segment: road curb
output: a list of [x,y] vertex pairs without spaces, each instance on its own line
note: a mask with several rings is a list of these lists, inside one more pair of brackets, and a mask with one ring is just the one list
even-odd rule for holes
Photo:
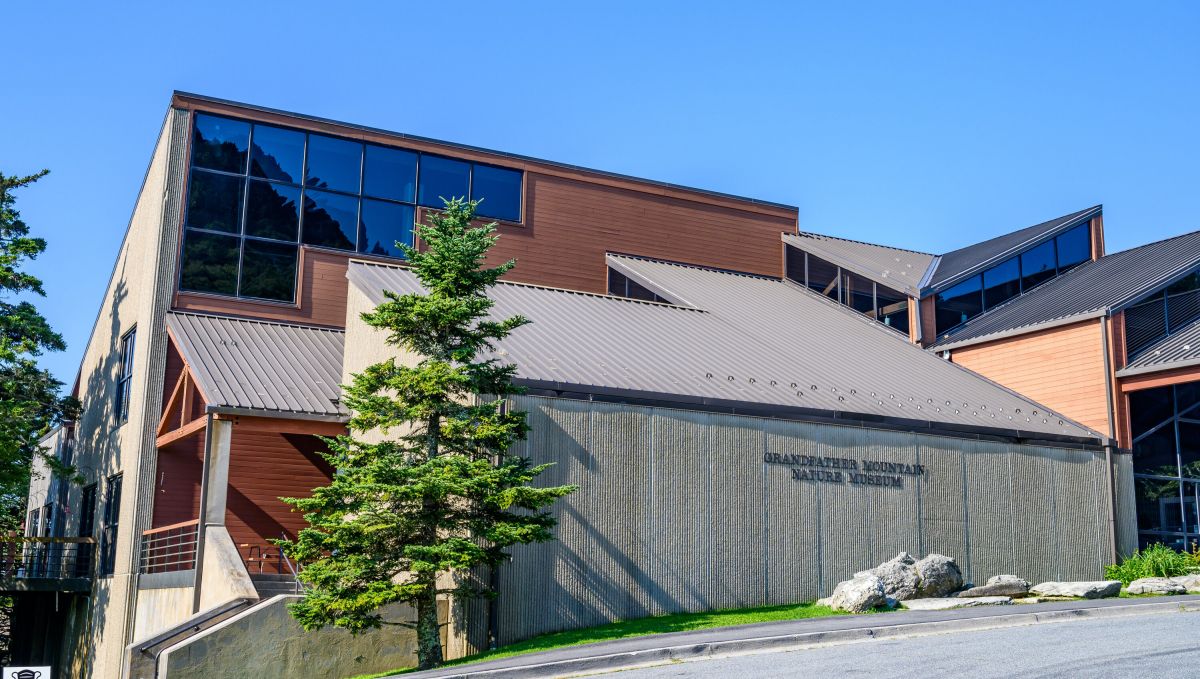
[[[1164,602],[1046,611],[1034,611],[975,618],[874,625],[846,629],[767,636],[679,645],[541,663],[535,662],[512,667],[472,670],[468,666],[457,672],[440,671],[429,676],[438,679],[460,679],[475,678],[498,679],[576,676],[630,669],[672,662],[684,662],[711,657],[793,650],[882,639],[1001,628],[1057,622],[1088,618],[1107,618],[1180,612],[1200,612],[1200,601]],[[415,674],[412,679],[418,679],[423,674]]]

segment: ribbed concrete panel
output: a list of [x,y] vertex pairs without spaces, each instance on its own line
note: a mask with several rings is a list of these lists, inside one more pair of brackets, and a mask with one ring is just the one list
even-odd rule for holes
[[1138,548],[1138,533],[1136,519],[1136,492],[1133,471],[1132,454],[1115,454],[1113,458],[1114,462],[1114,494],[1117,500],[1117,552],[1120,557],[1127,557]]
[[711,532],[702,528],[711,525],[710,501],[710,431],[707,426],[710,415],[696,412],[654,409],[653,427],[652,506],[653,527],[651,560],[647,567],[655,594],[656,614],[708,609],[711,605],[704,583],[710,580],[712,565],[710,557]]
[[[873,533],[873,526],[876,521],[894,521],[897,517],[876,517],[871,514],[871,493],[883,489],[858,485],[821,483],[813,485],[819,487],[821,508],[821,526],[822,562],[821,577],[824,596],[829,594],[838,581],[845,579],[855,572],[878,565],[873,560],[870,537]],[[820,455],[842,458],[855,458],[860,452],[861,432],[842,427],[827,427],[818,430],[818,438],[821,442]]]
[[[921,554],[919,492],[919,482],[916,476],[900,475],[902,487],[884,487],[866,486],[861,488],[865,493],[871,525],[871,563],[876,564],[892,558],[900,552]],[[902,432],[889,432],[869,430],[848,430],[856,434],[851,445],[860,447],[861,451],[855,457],[868,460],[909,465],[919,464],[918,457],[919,448],[915,443],[915,435]]]
[[718,608],[746,607],[765,601],[764,563],[762,539],[763,523],[762,517],[763,495],[761,461],[765,440],[760,419],[715,414],[711,419],[713,434],[709,451],[711,486],[710,498],[712,539],[710,552],[711,574],[706,583],[710,601]]
[[1058,468],[1044,455],[1049,451],[1039,448],[1025,448],[1011,451],[1009,456],[1012,477],[1011,481],[1013,508],[1014,563],[1022,565],[1026,579],[1041,581],[1059,579],[1058,540],[1060,536],[1055,518],[1054,476]]
[[954,439],[935,437],[918,437],[920,462],[927,472],[917,481],[919,494],[921,519],[921,543],[919,551],[924,554],[938,553],[953,557],[967,571],[970,567],[970,555],[966,540],[966,510],[965,506],[963,453],[960,448],[963,442]]
[[[1108,542],[1106,532],[1101,530],[1108,515],[1098,492],[1097,477],[1103,475],[1104,458],[1102,453],[1056,449],[1045,449],[1045,455],[1053,465],[1053,495],[1055,506],[1055,541],[1058,546],[1057,560],[1059,571],[1056,577],[1062,580],[1087,580],[1099,578],[1103,575],[1103,553]],[[1072,545],[1095,545],[1095,549],[1072,549]]]
[[[984,582],[993,574],[1014,573],[1017,569],[1017,562],[1014,554],[1015,544],[1012,494],[1021,490],[1012,484],[1009,446],[990,442],[964,442],[962,446],[965,464],[968,537],[968,548],[970,552],[970,564],[964,576],[973,581]],[[1045,497],[1036,499],[1045,503]]]
[[[782,604],[811,600],[822,596],[820,573],[821,534],[820,523],[819,488],[812,484],[795,480],[788,466],[773,464],[763,464],[766,491],[764,547],[766,565],[767,603]],[[764,424],[766,435],[766,452],[784,455],[817,455],[818,450],[816,426],[809,424],[768,420]]]

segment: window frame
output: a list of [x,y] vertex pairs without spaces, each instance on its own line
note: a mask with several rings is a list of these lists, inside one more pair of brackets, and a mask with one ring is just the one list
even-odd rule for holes
[[136,349],[136,335],[137,325],[122,334],[119,341],[118,372],[115,397],[115,413],[118,424],[123,424],[129,420],[130,396],[134,364],[134,353]]
[[100,519],[100,554],[97,577],[110,577],[115,574],[116,558],[116,546],[118,538],[121,499],[122,495],[123,472],[108,476],[105,482],[105,498]]

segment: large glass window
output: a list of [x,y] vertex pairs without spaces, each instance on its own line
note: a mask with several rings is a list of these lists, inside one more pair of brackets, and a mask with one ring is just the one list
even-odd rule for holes
[[808,253],[807,277],[807,286],[819,294],[829,297],[837,301],[841,301],[839,289],[839,268],[835,265]]
[[1047,241],[1021,254],[1020,259],[1022,282],[1022,289],[1026,291],[1056,276],[1056,258],[1054,241]]
[[1018,258],[1014,257],[988,270],[983,273],[984,301],[985,308],[993,307],[1020,293],[1020,270]]
[[122,484],[122,475],[118,474],[107,479],[106,491],[101,530],[101,543],[100,566],[98,576],[111,576],[115,569],[116,551]]
[[1056,241],[1058,272],[1060,274],[1075,266],[1091,259],[1091,241],[1089,224],[1085,223],[1057,236]]
[[1190,548],[1200,541],[1200,504],[1197,499],[1200,488],[1200,383],[1187,383],[1133,392],[1129,396],[1137,498],[1138,524],[1141,544],[1161,542],[1177,548]]
[[608,295],[662,303],[670,303],[666,299],[659,296],[649,289],[617,271],[610,268],[608,272]]
[[[478,214],[483,217],[512,221],[521,220],[523,172],[312,133],[196,113],[194,125],[192,161],[180,278],[180,290],[294,303],[300,244],[399,258],[405,256],[396,242],[412,246],[417,204],[441,208],[440,196],[482,199]],[[253,268],[259,266],[277,267],[269,272]]]
[[845,304],[871,318],[875,318],[875,311],[874,288],[873,282],[850,272],[843,270],[842,282],[843,298]]
[[937,293],[935,302],[936,316],[936,327],[938,335],[963,323],[982,312],[983,306],[982,285],[980,276],[974,276],[944,291]]
[[876,299],[878,307],[878,319],[884,324],[905,334],[909,334],[909,298],[904,294],[881,285],[876,285]]

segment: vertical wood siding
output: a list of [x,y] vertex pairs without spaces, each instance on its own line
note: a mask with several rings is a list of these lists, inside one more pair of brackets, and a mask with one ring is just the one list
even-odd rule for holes
[[[517,397],[513,405],[529,413],[530,438],[516,450],[538,462],[554,462],[539,484],[577,483],[581,490],[552,507],[559,524],[554,542],[513,548],[513,562],[500,568],[499,641],[505,644],[539,634],[653,614],[804,601],[829,594],[837,582],[902,552],[947,554],[957,559],[969,581],[982,582],[992,575],[1011,573],[1033,580],[1100,578],[1108,542],[1103,453],[687,411],[537,397]],[[924,477],[904,477],[904,488],[795,481],[788,466],[762,462],[765,452],[865,459],[926,465]],[[471,621],[473,643],[482,638],[482,615]]]
[[325,445],[317,438],[310,435],[239,431],[235,424],[231,444],[226,525],[235,545],[268,545],[268,540],[280,538],[283,533],[293,538],[297,531],[306,525],[302,516],[282,501],[279,497],[308,497],[314,487],[328,484],[332,472],[326,462],[316,452]]

